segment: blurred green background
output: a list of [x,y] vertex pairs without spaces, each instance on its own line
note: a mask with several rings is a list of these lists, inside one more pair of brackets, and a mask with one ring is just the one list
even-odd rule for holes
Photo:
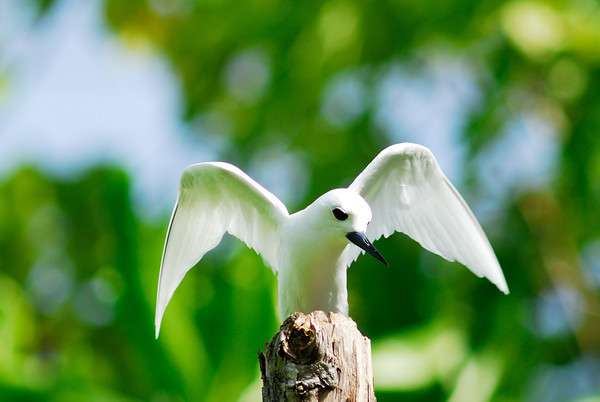
[[351,315],[371,341],[378,401],[531,402],[600,401],[600,6],[599,0],[469,1],[426,2],[411,0],[354,1],[209,0],[0,0],[0,401],[152,401],[260,401],[257,353],[277,329],[275,278],[254,253],[229,238],[190,272],[167,309],[160,340],[153,338],[154,299],[162,245],[181,170],[189,163],[219,159],[237,164],[285,201],[291,211],[299,210],[327,189],[347,185],[379,150],[392,143],[410,141],[428,145],[480,219],[496,251],[512,293],[507,297],[463,268],[425,251],[400,233],[376,244],[393,266],[386,270],[373,259],[362,258],[348,271]]

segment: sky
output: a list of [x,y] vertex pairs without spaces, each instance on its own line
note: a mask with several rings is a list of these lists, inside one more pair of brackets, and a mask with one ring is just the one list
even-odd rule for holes
[[[33,164],[58,177],[75,177],[98,163],[113,163],[125,169],[133,179],[134,196],[142,214],[164,217],[175,200],[180,172],[191,163],[219,159],[220,152],[226,144],[218,141],[219,135],[202,135],[219,117],[207,115],[197,121],[204,124],[184,123],[181,119],[180,92],[178,82],[168,65],[148,44],[126,45],[103,26],[98,0],[82,2],[67,0],[60,2],[43,21],[33,25],[33,13],[16,0],[0,2],[0,17],[8,23],[0,25],[0,178],[24,164]],[[418,142],[432,149],[444,171],[461,188],[466,151],[460,137],[470,114],[476,111],[482,95],[481,72],[473,67],[460,52],[434,47],[423,52],[421,64],[394,62],[377,75],[373,88],[367,86],[369,72],[358,69],[343,71],[332,77],[323,90],[321,114],[332,125],[342,127],[352,123],[369,109],[369,102],[373,103],[375,124],[385,133],[390,144],[403,141]],[[502,136],[488,147],[476,161],[486,202],[475,206],[476,212],[494,214],[505,202],[510,189],[546,185],[553,176],[558,146],[555,127],[527,109],[515,114]],[[287,203],[297,203],[308,186],[303,158],[279,145],[260,152],[248,166],[249,173]],[[256,49],[245,49],[231,59],[224,72],[223,83],[232,97],[251,103],[261,96],[270,78],[269,56]],[[226,120],[221,127],[227,131]]]
[[0,175],[5,176],[21,164],[34,164],[51,173],[63,177],[72,177],[99,163],[115,163],[122,166],[133,176],[136,197],[146,212],[164,212],[165,207],[174,201],[180,172],[187,164],[214,158],[216,144],[201,143],[185,131],[193,129],[181,122],[177,81],[164,61],[149,48],[127,48],[107,32],[99,19],[98,1],[64,1],[39,25],[31,27],[31,19],[15,1],[6,1],[0,7],[0,11],[11,23],[0,31],[0,71],[7,75],[9,84],[0,102]]

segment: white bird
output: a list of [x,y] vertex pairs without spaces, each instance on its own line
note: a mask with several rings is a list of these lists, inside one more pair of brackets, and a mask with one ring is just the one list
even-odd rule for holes
[[459,193],[445,176],[430,150],[417,144],[403,143],[390,146],[379,153],[347,188],[334,189],[324,194],[303,210],[290,214],[279,199],[235,166],[222,162],[199,163],[188,167],[182,174],[179,193],[166,238],[159,277],[155,321],[156,338],[158,337],[162,318],[169,300],[189,269],[198,263],[205,253],[217,246],[226,232],[240,239],[262,256],[265,261],[278,275],[278,297],[280,314],[285,317],[294,312],[307,312],[318,310],[348,314],[346,269],[362,253],[367,252],[385,264],[385,259],[370,242],[398,231],[405,233],[426,249],[448,260],[461,262],[479,277],[485,277],[507,294],[508,288],[502,271],[489,242],[477,220]]

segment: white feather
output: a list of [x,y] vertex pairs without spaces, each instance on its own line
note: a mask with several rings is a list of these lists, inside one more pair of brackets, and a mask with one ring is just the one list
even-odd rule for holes
[[[400,231],[410,236],[427,249],[449,260],[461,262],[476,274],[488,278],[504,293],[508,290],[501,268],[481,227],[463,199],[441,171],[429,149],[413,144],[396,144],[382,151],[347,189],[334,189],[324,194],[304,209],[291,215],[277,198],[233,165],[220,162],[203,163],[189,167],[183,174],[177,203],[174,209],[166,239],[159,279],[155,321],[157,337],[165,309],[173,293],[187,272],[210,250],[217,246],[226,231],[239,238],[259,253],[278,274],[279,310],[284,316],[296,311],[322,310],[347,314],[346,268],[357,258],[362,250],[348,242],[348,233],[365,233],[372,240]],[[333,209],[341,209],[347,216],[338,220]]]
[[155,324],[156,336],[158,337],[162,317],[171,297],[189,269],[193,267],[206,253],[218,245],[225,232],[232,234],[257,251],[275,271],[277,267],[277,251],[279,244],[279,229],[282,222],[288,215],[288,211],[281,201],[235,166],[221,162],[211,162],[193,165],[187,168],[182,175],[178,199],[172,215],[165,243],[158,284]]
[[[428,250],[441,256],[450,261],[457,261],[463,264],[478,276],[487,278],[503,292],[508,294],[508,288],[501,268],[486,236],[476,218],[463,199],[441,170],[434,156],[427,148],[416,144],[404,143],[390,146],[378,154],[375,158],[359,175],[349,187],[361,195],[370,205],[373,217],[367,229],[367,236],[372,240],[388,236],[397,231],[407,234]],[[343,260],[349,266],[360,254],[361,250],[349,245],[344,251]]]

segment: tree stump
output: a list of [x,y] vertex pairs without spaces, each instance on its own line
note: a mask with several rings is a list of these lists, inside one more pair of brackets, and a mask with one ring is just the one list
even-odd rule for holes
[[259,358],[263,387],[262,392],[263,402],[375,402],[372,375],[370,340],[359,332],[353,320],[341,314],[316,311],[309,314],[295,313],[285,320],[279,331],[267,345],[265,351],[259,354]]

